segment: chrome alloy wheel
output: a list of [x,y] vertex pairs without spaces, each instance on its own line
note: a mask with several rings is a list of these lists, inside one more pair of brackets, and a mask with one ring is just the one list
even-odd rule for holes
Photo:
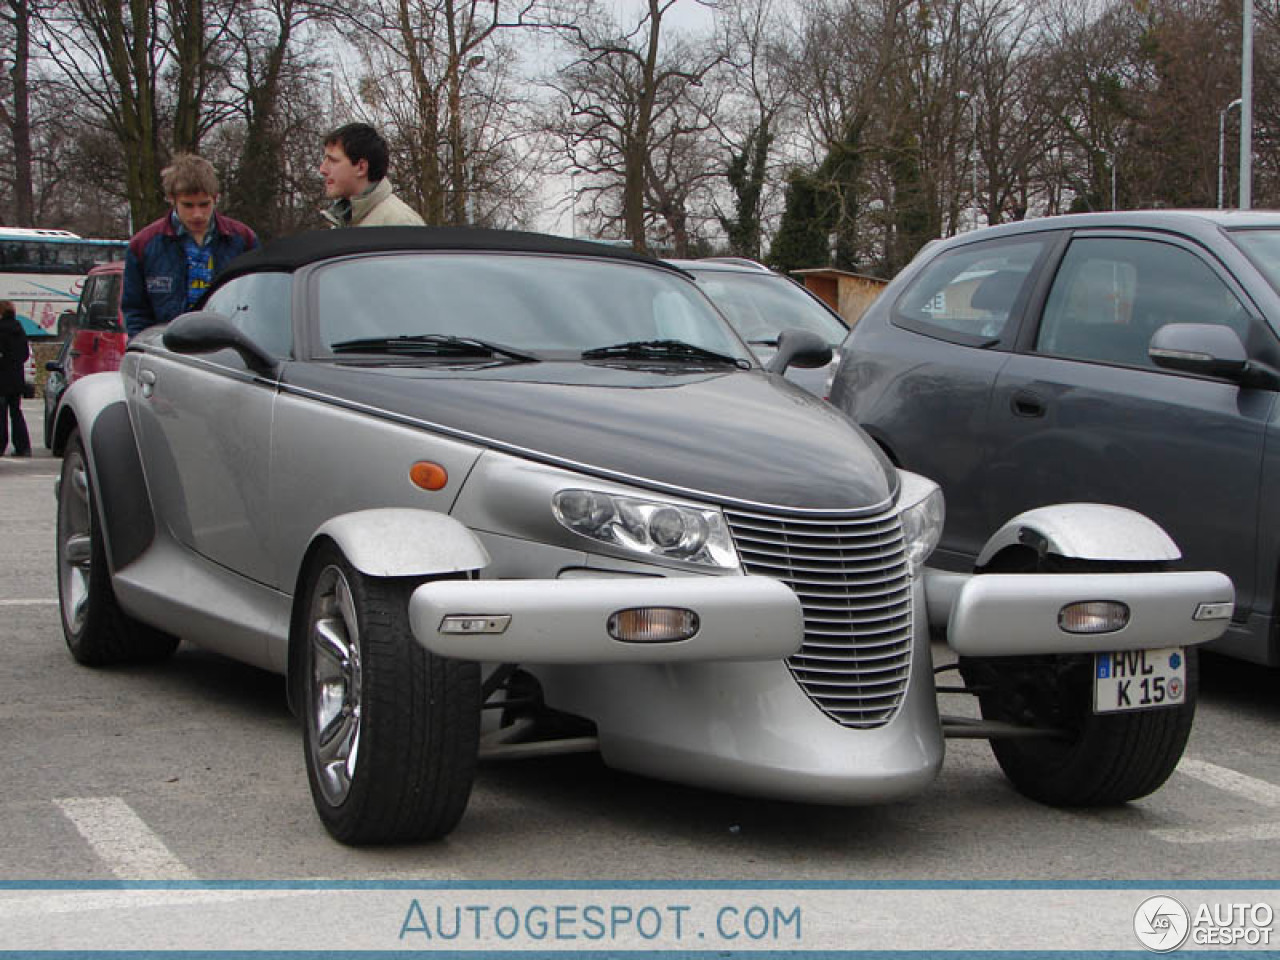
[[346,575],[338,566],[330,565],[321,570],[314,590],[308,624],[308,641],[311,647],[310,697],[307,721],[310,726],[310,744],[319,785],[326,801],[333,806],[342,805],[349,793],[356,768],[361,726],[361,671],[359,626],[351,591]]
[[72,634],[79,634],[84,626],[89,603],[92,550],[93,518],[89,492],[88,467],[80,451],[75,449],[69,453],[59,485],[58,510],[58,541],[57,560],[62,616]]

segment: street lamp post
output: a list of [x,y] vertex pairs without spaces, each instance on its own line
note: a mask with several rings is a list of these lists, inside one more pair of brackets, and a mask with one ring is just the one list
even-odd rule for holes
[[1218,209],[1224,209],[1225,175],[1225,131],[1226,117],[1230,110],[1243,104],[1241,98],[1237,98],[1220,111],[1220,128],[1218,162],[1218,184],[1217,205]]
[[1253,56],[1253,0],[1244,0],[1243,9],[1242,68],[1241,99],[1240,170],[1239,207],[1243,210],[1250,210],[1252,203],[1252,133],[1253,112],[1252,108],[1253,90],[1252,76]]
[[967,104],[971,111],[972,194],[974,212],[973,217],[973,228],[978,227],[978,214],[980,209],[978,189],[978,117],[976,99],[967,91],[961,90],[956,93],[957,99]]

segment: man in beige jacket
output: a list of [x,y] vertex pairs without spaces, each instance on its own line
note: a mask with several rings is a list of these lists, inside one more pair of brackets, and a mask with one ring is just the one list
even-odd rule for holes
[[332,227],[347,227],[424,225],[423,218],[396,196],[386,175],[389,163],[389,149],[383,137],[370,125],[356,122],[347,124],[331,132],[324,141],[324,157],[319,172],[324,179],[326,196],[332,199],[332,204],[322,214]]

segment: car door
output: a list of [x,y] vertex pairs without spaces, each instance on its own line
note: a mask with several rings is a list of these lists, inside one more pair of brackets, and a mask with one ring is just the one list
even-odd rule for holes
[[[269,505],[271,428],[277,392],[277,379],[249,370],[240,356],[231,349],[205,355],[177,355],[164,350],[149,350],[140,357],[131,396],[148,485],[158,518],[181,544],[227,569],[273,587],[272,531],[275,523]],[[290,277],[285,274],[249,274],[225,284],[210,296],[205,308],[223,314],[270,351],[283,357],[290,351]]]
[[1254,560],[1264,433],[1276,399],[1273,392],[1157,369],[1146,353],[1154,330],[1168,323],[1222,323],[1234,329],[1248,347],[1273,336],[1248,298],[1215,257],[1199,245],[1170,234],[1092,231],[1075,234],[1058,264],[1038,318],[998,376],[992,396],[989,430],[993,450],[982,471],[988,524],[992,526],[1022,510],[1059,501],[1097,501],[1134,508],[1154,519],[1172,535],[1191,566],[1227,571],[1236,584],[1238,617],[1248,611],[1255,593]]
[[855,328],[846,347],[839,384],[832,397],[882,445],[898,465],[937,481],[947,498],[947,524],[933,563],[944,568],[966,568],[991,531],[977,507],[988,444],[983,432],[992,388],[1016,341],[1025,306],[1031,298],[1037,264],[1047,259],[1058,240],[1059,232],[1048,231],[965,244],[948,250],[926,264],[891,305],[878,302]]

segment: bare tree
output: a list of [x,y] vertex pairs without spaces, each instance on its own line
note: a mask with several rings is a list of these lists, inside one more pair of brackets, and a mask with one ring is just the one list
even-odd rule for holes
[[725,101],[713,117],[724,153],[723,176],[729,188],[732,210],[716,202],[716,219],[725,233],[731,254],[759,259],[763,240],[766,192],[770,184],[771,167],[780,121],[790,102],[785,74],[788,52],[781,40],[784,19],[778,0],[729,0],[721,9],[720,23],[728,59],[716,78],[726,86]]
[[703,81],[724,57],[712,44],[698,48],[683,39],[664,39],[664,18],[677,0],[647,0],[637,22],[623,29],[597,5],[577,0],[561,6],[561,19],[571,60],[551,83],[560,103],[552,131],[560,139],[568,170],[586,174],[592,211],[605,230],[618,229],[636,250],[648,251],[648,224],[659,219],[678,250],[688,244],[688,198],[707,170],[689,159],[697,154],[711,125],[707,110],[714,100],[704,94]]
[[404,160],[398,167],[398,178],[428,223],[461,225],[474,222],[478,184],[473,174],[483,168],[490,175],[502,166],[496,154],[506,147],[509,130],[495,136],[495,128],[512,122],[521,101],[511,67],[515,53],[503,39],[510,31],[531,28],[539,23],[532,15],[539,5],[535,0],[371,0],[354,12],[362,29],[351,38],[363,56],[365,77],[360,86],[361,98],[371,119],[384,119],[393,130]]
[[0,49],[13,51],[10,57],[0,52],[0,64],[9,80],[4,97],[0,101],[0,122],[8,132],[12,150],[13,164],[10,185],[13,201],[15,222],[21,226],[35,226],[32,178],[32,135],[30,105],[31,99],[30,80],[32,0],[6,0],[0,7],[0,37],[5,40]]
[[211,93],[221,74],[219,47],[225,41],[223,26],[239,0],[220,0],[214,9],[199,0],[168,0],[163,4],[140,0],[64,0],[39,12],[38,46],[48,62],[57,68],[57,79],[74,92],[86,123],[108,128],[118,140],[125,162],[126,189],[134,223],[140,224],[159,215],[166,206],[159,185],[159,173],[173,150],[198,151],[202,135],[222,119],[220,102]]

